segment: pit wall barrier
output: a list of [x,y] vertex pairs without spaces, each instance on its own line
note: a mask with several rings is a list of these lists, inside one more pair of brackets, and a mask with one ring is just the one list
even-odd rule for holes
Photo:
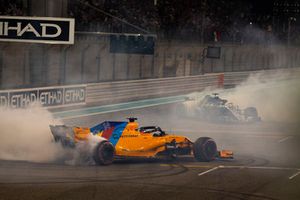
[[94,83],[83,85],[61,86],[11,90],[4,90],[0,91],[0,103],[2,107],[21,108],[28,106],[31,103],[36,101],[40,102],[42,106],[50,108],[74,106],[79,105],[103,105],[115,103],[127,102],[136,100],[149,99],[157,97],[165,97],[177,95],[182,95],[194,92],[198,92],[208,88],[212,89],[219,88],[225,88],[232,87],[246,81],[249,76],[259,77],[262,80],[267,80],[271,79],[275,80],[296,79],[300,79],[300,69],[286,69],[282,70],[251,71],[245,72],[231,72],[210,74],[191,76],[167,78],[148,79],[140,80],[118,81],[99,83]]

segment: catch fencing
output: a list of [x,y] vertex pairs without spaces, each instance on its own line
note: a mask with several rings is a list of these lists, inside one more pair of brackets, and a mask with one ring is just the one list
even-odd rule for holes
[[[4,43],[0,43],[0,89],[7,89],[45,87],[59,85],[67,85],[97,83],[120,81],[153,79],[158,78],[195,76],[210,73],[215,73],[249,71],[274,69],[285,68],[300,68],[300,48],[292,46],[288,47],[280,45],[260,45],[212,44],[169,42],[157,41],[155,44],[154,54],[148,55],[132,53],[117,53],[111,52],[110,40],[108,35],[96,33],[86,33],[76,32],[74,45],[57,45]],[[217,46],[221,46],[221,55],[220,59],[203,59],[203,53],[208,45]]]

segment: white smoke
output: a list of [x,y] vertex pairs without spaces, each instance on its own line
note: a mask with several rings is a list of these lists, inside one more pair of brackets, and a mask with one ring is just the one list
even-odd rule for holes
[[104,138],[91,135],[88,137],[88,141],[82,141],[77,143],[75,148],[63,148],[61,144],[53,142],[53,137],[49,127],[50,124],[62,124],[62,122],[53,118],[50,112],[38,105],[32,105],[25,109],[14,109],[0,108],[0,125],[1,129],[0,138],[0,159],[7,160],[17,160],[39,162],[48,162],[63,161],[67,164],[72,165],[90,165],[95,163],[92,157],[94,149],[98,143],[104,140]]
[[105,140],[107,139],[97,136],[95,136],[91,134],[88,138],[88,141],[81,141],[77,143],[75,149],[74,148],[71,152],[71,159],[64,162],[67,164],[70,165],[94,165],[95,163],[94,159],[93,158],[94,151],[96,147],[101,141]]
[[290,71],[267,71],[257,72],[249,76],[249,78],[232,89],[218,90],[207,90],[197,93],[191,93],[188,98],[196,101],[186,101],[184,105],[188,113],[192,113],[198,105],[201,100],[207,95],[212,95],[212,93],[219,93],[220,98],[225,99],[242,109],[249,107],[253,107],[257,108],[258,114],[262,119],[264,121],[272,122],[295,123],[300,122],[300,70],[292,70]]
[[0,135],[0,159],[11,160],[19,160],[39,162],[50,162],[55,160],[62,156],[62,148],[59,144],[55,144],[52,140],[54,140],[50,131],[49,125],[52,124],[59,123],[53,119],[50,112],[42,108],[38,105],[34,105],[24,109],[12,109],[0,108],[0,126],[1,130]]
[[300,79],[289,73],[282,73],[278,72],[269,77],[266,72],[262,72],[251,76],[244,82],[232,90],[226,91],[222,93],[222,97],[238,105],[243,108],[250,106],[253,106],[257,108],[259,114],[264,121],[283,122],[292,123],[299,122],[300,118],[299,101],[300,103]]

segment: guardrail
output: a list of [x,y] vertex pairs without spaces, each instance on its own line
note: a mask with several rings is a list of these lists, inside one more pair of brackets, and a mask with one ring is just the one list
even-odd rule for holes
[[282,80],[291,79],[295,79],[300,78],[300,68],[290,68],[288,69],[267,70],[250,71],[236,72],[225,72],[224,75],[224,88],[233,87],[247,80],[250,75],[255,78],[261,81],[274,80],[278,81]]
[[184,77],[165,78],[151,79],[131,81],[123,81],[103,83],[91,84],[87,85],[87,103],[114,102],[137,100],[151,98],[155,97],[168,96],[180,94],[184,94],[197,91],[200,91],[208,87],[218,87],[218,76],[221,74],[210,74],[208,75],[204,75]]
[[209,75],[204,75],[184,77],[162,78],[138,80],[124,81],[108,82],[83,85],[59,86],[37,88],[6,90],[0,91],[0,105],[3,107],[18,108],[22,108],[26,107],[32,103],[37,101],[44,107],[54,108],[59,107],[63,107],[86,104],[107,104],[123,102],[127,102],[133,100],[139,100],[157,97],[164,97],[181,94],[186,94],[191,92],[200,91],[208,87],[217,87],[219,82],[218,79],[219,74],[207,74]]
[[276,80],[291,79],[300,78],[300,68],[295,68],[291,69],[258,71],[230,72],[215,74],[209,74],[193,76],[150,79],[138,80],[122,81],[98,83],[83,85],[49,87],[0,91],[0,105],[2,106],[16,108],[25,107],[34,101],[38,101],[45,107],[63,107],[81,104],[96,105],[101,105],[147,99],[161,97],[167,97],[177,95],[182,95],[203,90],[207,88],[230,87],[237,85],[246,80],[251,75],[260,77],[260,80],[268,80],[268,78],[276,78]]
[[169,78],[151,79],[131,81],[124,81],[90,84],[87,87],[87,104],[102,103],[127,102],[132,100],[136,100],[175,95],[181,95],[204,90],[205,88],[210,87],[214,88],[221,87],[233,87],[248,79],[249,75],[258,76],[262,79],[274,79],[278,80],[296,78],[300,78],[300,68],[293,68],[295,69],[272,70],[260,71],[230,72],[215,74],[210,74],[193,76]]

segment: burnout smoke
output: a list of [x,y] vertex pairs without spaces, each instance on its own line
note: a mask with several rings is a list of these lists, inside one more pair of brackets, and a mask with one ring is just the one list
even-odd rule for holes
[[251,76],[244,82],[232,90],[222,93],[222,96],[232,102],[244,108],[248,106],[252,106],[256,107],[260,115],[264,121],[268,121],[290,123],[300,122],[300,111],[299,107],[300,97],[300,80],[296,78],[292,73],[284,73],[280,71],[270,76],[263,72]]
[[50,162],[54,161],[62,156],[62,147],[58,144],[53,143],[53,137],[51,133],[49,128],[49,124],[54,124],[56,121],[52,117],[50,112],[44,109],[37,105],[33,105],[25,109],[12,109],[0,108],[0,125],[1,129],[0,138],[0,159],[11,160],[19,160],[39,162]]
[[[211,95],[214,93],[219,93],[220,98],[228,100],[228,103],[232,103],[242,109],[250,107],[255,107],[258,112],[258,116],[262,118],[263,121],[268,122],[297,123],[300,122],[300,111],[299,107],[300,97],[300,79],[298,78],[300,75],[300,70],[292,70],[288,71],[282,70],[276,71],[266,71],[253,73],[249,78],[232,89],[218,90],[207,89],[199,93],[190,93],[186,102],[182,105],[189,115],[194,115],[194,112],[206,95]],[[176,114],[182,114],[177,112]]]
[[71,152],[71,159],[65,161],[65,164],[72,165],[94,165],[95,163],[94,158],[93,160],[93,156],[96,146],[102,141],[106,139],[98,136],[95,136],[91,134],[88,138],[88,140],[86,141],[81,141],[77,143],[75,149],[74,148]]

